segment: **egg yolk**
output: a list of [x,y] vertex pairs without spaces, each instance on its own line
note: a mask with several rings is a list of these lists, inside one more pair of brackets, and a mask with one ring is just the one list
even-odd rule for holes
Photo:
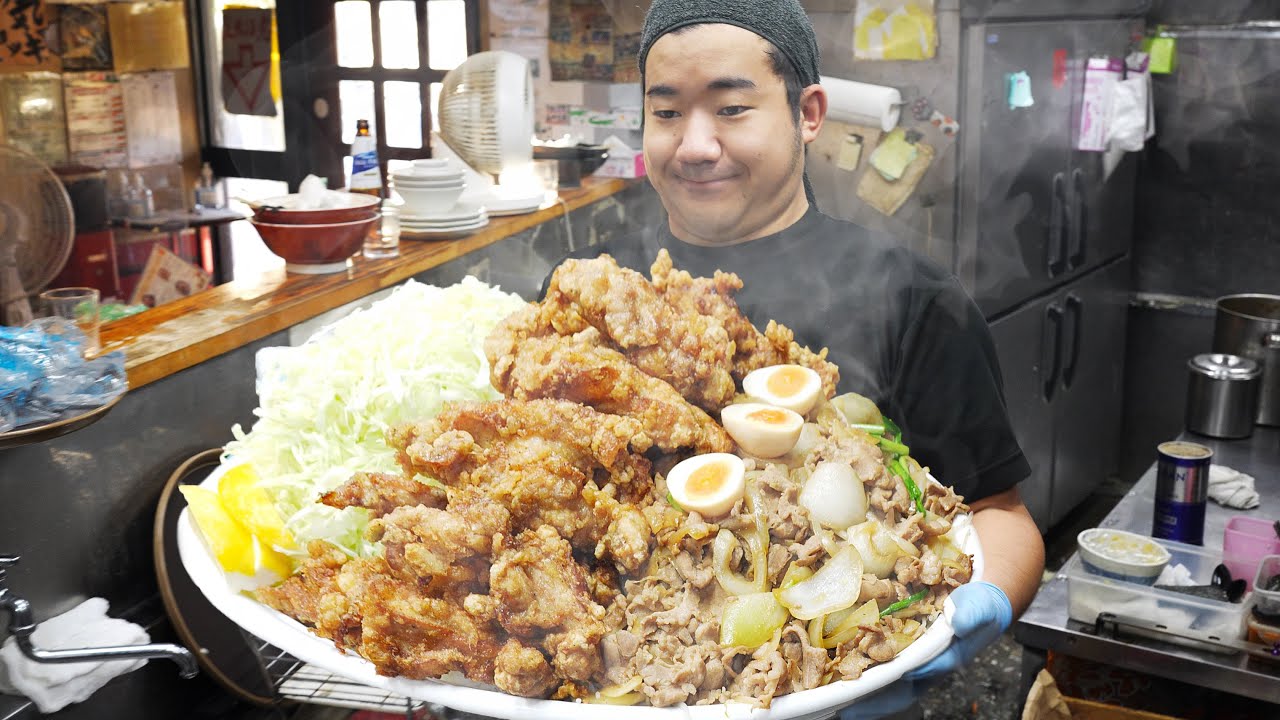
[[709,463],[698,468],[691,473],[686,484],[686,492],[690,498],[698,498],[712,495],[722,487],[727,480],[728,470],[722,463]]
[[746,415],[748,419],[771,425],[780,425],[786,423],[789,416],[784,412],[778,409],[769,408],[754,411]]
[[776,396],[783,397],[789,397],[795,395],[803,389],[807,380],[807,376],[800,367],[782,367],[769,375],[766,384],[767,389]]

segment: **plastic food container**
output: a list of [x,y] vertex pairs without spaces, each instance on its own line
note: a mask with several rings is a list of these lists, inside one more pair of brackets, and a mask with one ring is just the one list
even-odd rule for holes
[[1280,589],[1269,590],[1263,589],[1269,579],[1280,574],[1280,554],[1266,556],[1260,560],[1254,580],[1254,607],[1257,612],[1273,618],[1280,618]]
[[[1162,624],[1173,631],[1186,630],[1210,634],[1226,639],[1239,639],[1244,635],[1245,604],[1221,602],[1142,584],[1102,576],[1086,571],[1081,553],[1077,553],[1064,569],[1068,582],[1068,608],[1070,618],[1082,622],[1093,623],[1101,611]],[[1181,564],[1187,568],[1195,585],[1209,585],[1214,568],[1222,561],[1217,553],[1204,548],[1162,539],[1151,539],[1169,552],[1169,565]]]
[[1232,577],[1245,579],[1251,591],[1261,558],[1268,555],[1280,555],[1280,540],[1277,536],[1272,521],[1258,518],[1234,517],[1227,522],[1223,538],[1223,562],[1232,573]]
[[1109,578],[1147,585],[1152,585],[1170,559],[1170,553],[1153,538],[1121,530],[1102,528],[1092,528],[1081,532],[1078,536],[1079,555],[1085,568],[1089,572]]

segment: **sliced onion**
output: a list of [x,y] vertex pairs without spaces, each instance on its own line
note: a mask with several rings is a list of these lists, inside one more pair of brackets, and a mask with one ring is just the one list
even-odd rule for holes
[[808,620],[852,606],[858,599],[861,589],[861,579],[863,572],[863,561],[858,551],[853,546],[845,546],[841,551],[825,563],[812,577],[784,590],[778,591],[778,599],[797,619]]
[[643,683],[643,676],[637,675],[630,680],[624,683],[613,685],[601,689],[596,693],[603,696],[614,698],[630,693],[638,689]]
[[904,555],[918,556],[919,550],[886,528],[878,520],[869,520],[849,529],[848,540],[862,555],[866,568],[866,572],[873,574],[880,578],[888,578],[892,573],[897,559]]
[[642,692],[632,692],[614,696],[607,696],[600,693],[594,693],[583,698],[583,702],[589,704],[594,704],[624,706],[630,706],[635,705],[643,701],[646,698]]
[[875,600],[871,599],[850,613],[835,627],[823,637],[823,648],[834,648],[856,637],[863,626],[874,626],[878,621],[879,608]]
[[825,526],[835,528],[846,528],[866,519],[868,502],[865,487],[849,464],[828,461],[819,463],[805,482],[797,502],[807,510],[811,518]]
[[744,595],[767,591],[767,564],[756,563],[754,568],[754,579],[748,579],[734,572],[729,566],[734,550],[738,548],[739,542],[732,532],[721,528],[712,544],[713,554],[713,570],[716,578],[725,592],[731,595]]

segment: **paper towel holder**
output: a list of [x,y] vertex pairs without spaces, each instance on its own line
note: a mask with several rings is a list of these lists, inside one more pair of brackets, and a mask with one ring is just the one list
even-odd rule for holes
[[195,658],[187,648],[172,644],[153,644],[56,650],[42,650],[34,647],[30,638],[36,627],[29,602],[18,596],[6,586],[6,569],[19,563],[20,557],[0,555],[0,611],[9,611],[9,631],[24,656],[38,663],[69,663],[91,661],[108,661],[158,658],[171,660],[179,665],[181,678],[189,679],[198,675],[198,668]]

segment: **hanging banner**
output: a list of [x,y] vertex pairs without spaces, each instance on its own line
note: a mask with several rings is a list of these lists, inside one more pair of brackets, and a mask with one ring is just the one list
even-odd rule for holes
[[221,94],[226,111],[231,114],[269,116],[276,116],[276,106],[271,91],[273,11],[269,9],[240,8],[223,10]]
[[60,60],[50,47],[52,12],[39,0],[0,0],[0,71],[11,71],[15,68],[22,70],[44,70],[57,71],[61,69]]

